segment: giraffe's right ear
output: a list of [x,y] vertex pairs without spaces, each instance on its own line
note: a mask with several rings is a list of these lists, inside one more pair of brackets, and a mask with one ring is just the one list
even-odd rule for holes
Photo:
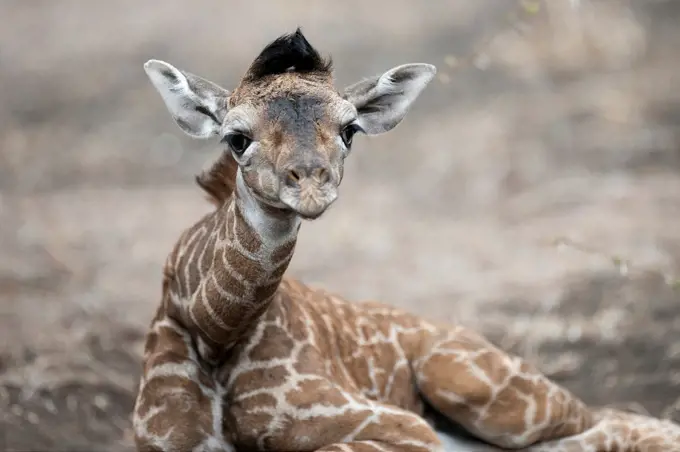
[[381,75],[372,77],[358,82],[346,88],[344,92],[344,98],[351,102],[356,108],[359,115],[357,123],[369,136],[389,131],[398,125],[404,118],[413,103],[436,74],[436,69],[433,65],[421,63],[413,63],[395,67]]
[[158,60],[149,60],[144,65],[144,69],[156,89],[160,94],[165,104],[175,121],[184,132],[195,138],[208,138],[218,134],[227,111],[228,91],[209,81],[195,75],[180,70],[165,62]]

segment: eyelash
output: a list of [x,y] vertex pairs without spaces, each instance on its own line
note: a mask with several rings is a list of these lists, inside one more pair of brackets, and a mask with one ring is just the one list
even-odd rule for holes
[[248,148],[252,144],[253,140],[245,134],[238,132],[233,132],[224,136],[221,141],[228,144],[231,149],[235,154],[239,156],[243,154]]
[[343,142],[348,149],[351,147],[352,143],[353,136],[358,132],[363,132],[363,129],[355,123],[350,123],[352,124],[347,125],[342,128],[340,132],[340,136]]

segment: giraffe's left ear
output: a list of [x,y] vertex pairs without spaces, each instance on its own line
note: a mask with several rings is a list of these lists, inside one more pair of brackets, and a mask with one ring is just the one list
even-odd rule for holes
[[412,104],[436,74],[436,67],[429,64],[416,63],[398,66],[379,76],[372,77],[354,84],[346,88],[344,92],[344,98],[354,104],[357,109],[359,116],[357,122],[366,133],[370,135],[386,132],[394,128],[402,121]]
[[181,129],[190,136],[198,138],[208,138],[218,134],[227,111],[228,91],[207,80],[187,72],[181,71],[168,63],[158,60],[149,60],[144,65],[144,69],[152,83],[161,96],[172,117]]

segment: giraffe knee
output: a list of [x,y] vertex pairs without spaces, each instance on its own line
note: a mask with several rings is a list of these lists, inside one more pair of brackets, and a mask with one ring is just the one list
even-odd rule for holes
[[135,433],[135,444],[137,452],[164,452],[163,448],[159,445],[153,443],[153,439],[149,438],[143,437]]
[[213,430],[214,420],[213,400],[205,394],[197,384],[188,380],[175,381],[171,378],[162,379],[158,378],[146,382],[138,397],[133,418],[133,425],[137,450],[147,452],[167,452],[196,450],[214,434]]
[[179,452],[199,450],[199,446],[206,443],[208,431],[203,430],[197,422],[195,417],[185,415],[173,416],[173,413],[168,413],[163,416],[155,418],[151,423],[140,424],[134,425],[135,433],[135,442],[138,452]]

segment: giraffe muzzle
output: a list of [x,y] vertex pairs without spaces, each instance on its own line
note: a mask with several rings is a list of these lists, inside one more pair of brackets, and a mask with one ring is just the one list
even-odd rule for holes
[[337,198],[337,186],[328,180],[321,182],[318,178],[302,177],[295,181],[295,184],[286,184],[281,188],[280,197],[281,202],[287,206],[302,218],[308,220],[313,220],[319,218]]

